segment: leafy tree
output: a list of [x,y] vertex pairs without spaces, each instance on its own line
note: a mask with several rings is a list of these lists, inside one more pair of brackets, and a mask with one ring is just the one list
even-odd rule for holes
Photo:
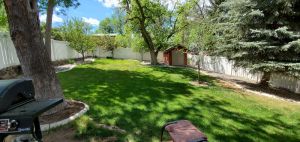
[[99,29],[97,31],[98,33],[102,33],[105,34],[110,33],[123,34],[124,30],[125,18],[125,13],[120,9],[116,8],[115,10],[114,8],[114,12],[112,16],[112,17],[105,18],[105,19],[101,21],[99,25]]
[[[195,0],[189,2],[194,5],[190,10],[190,11],[184,20],[184,21],[188,23],[187,29],[186,27],[185,30],[179,32],[175,34],[175,38],[176,43],[180,43],[180,44],[185,46],[185,47],[189,48],[189,51],[196,55],[198,55],[197,61],[198,69],[198,82],[201,83],[200,72],[200,64],[201,58],[200,54],[205,54],[207,53],[209,49],[214,48],[217,44],[217,40],[215,34],[214,36],[216,25],[213,21],[212,21],[214,7],[212,4],[204,3],[208,1],[203,1]],[[214,2],[213,0],[210,1]]]
[[119,48],[119,46],[116,41],[116,36],[114,35],[110,35],[109,34],[105,35],[97,36],[93,38],[97,45],[98,46],[101,48],[102,48],[107,51],[110,51],[112,54],[112,59],[114,56],[114,51],[118,46]]
[[64,14],[65,12],[65,8],[74,7],[78,7],[79,5],[79,4],[78,0],[39,0],[39,7],[42,12],[45,12],[45,10],[47,14],[46,21],[45,40],[45,45],[49,55],[50,55],[51,58],[51,40],[52,22],[52,18],[55,6],[56,7],[60,7],[60,10],[57,12]]
[[[15,46],[17,54],[19,60],[25,77],[33,80],[34,87],[37,100],[41,100],[57,98],[64,98],[62,90],[60,84],[56,75],[55,70],[50,59],[49,54],[47,54],[46,48],[40,48],[45,47],[41,31],[39,17],[39,11],[36,0],[3,0],[9,25],[10,36]],[[56,108],[51,112],[61,111],[64,107],[63,105]]]
[[114,33],[114,28],[112,23],[111,18],[106,18],[100,22],[98,32],[101,33],[107,34],[110,33]]
[[86,60],[85,59],[85,54],[90,51],[92,51],[95,49],[96,45],[92,37],[92,36],[87,35],[90,33],[91,29],[90,25],[89,25],[80,19],[74,19],[68,20],[65,21],[63,27],[62,27],[64,35],[64,40],[68,41],[70,47],[74,49],[82,55],[82,61]]
[[59,26],[58,28],[52,28],[51,35],[52,39],[56,40],[63,41],[63,37],[64,37],[62,30]]
[[114,29],[114,33],[121,34],[125,33],[124,32],[125,18],[125,11],[121,9],[117,8],[115,8],[114,11],[113,16],[112,14],[111,21]]
[[126,25],[129,30],[125,33],[130,35],[134,34],[139,37],[144,39],[144,41],[146,44],[151,56],[151,64],[157,64],[157,58],[158,52],[171,46],[174,45],[173,38],[176,33],[182,30],[186,27],[186,23],[183,22],[186,16],[189,11],[191,5],[187,1],[183,4],[177,1],[170,9],[170,5],[163,4],[166,1],[158,0],[153,1],[151,0],[123,0],[123,6],[126,7],[126,13],[127,11],[126,18],[127,22]]
[[[58,40],[62,41],[63,39],[63,35],[62,28],[60,27],[54,27],[56,28],[52,28],[51,33],[51,39]],[[45,37],[46,25],[47,24],[42,22],[41,25],[41,29],[43,36],[44,37]]]
[[275,72],[286,73],[293,75],[298,76],[300,65],[299,60],[300,62],[300,37],[298,34],[299,30],[300,8],[300,1],[294,0],[285,1],[279,0],[275,0],[271,1],[267,0],[227,0],[220,5],[219,10],[220,14],[217,19],[219,23],[217,34],[218,38],[222,46],[215,48],[216,53],[224,55],[230,59],[235,60],[237,66],[247,67],[255,71],[260,71],[264,72],[261,83],[263,85],[267,85],[270,78],[270,74]]
[[215,29],[215,24],[211,21],[210,17],[204,17],[201,19],[199,19],[191,21],[191,23],[189,27],[188,34],[186,35],[188,40],[185,41],[187,42],[186,44],[191,52],[194,54],[198,55],[197,61],[198,75],[198,82],[199,84],[203,82],[201,82],[200,71],[200,67],[201,55],[210,53],[210,50],[217,46],[217,39],[214,35]]

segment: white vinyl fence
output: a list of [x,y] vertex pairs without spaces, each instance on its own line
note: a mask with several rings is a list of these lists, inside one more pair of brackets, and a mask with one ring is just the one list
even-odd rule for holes
[[[192,55],[188,54],[188,64],[193,67],[197,67],[197,61],[200,56],[200,65],[201,69],[208,71],[237,77],[253,81],[257,83],[261,80],[262,74],[263,73],[253,73],[248,70],[250,69],[247,69],[239,67],[234,67],[234,63],[233,61],[229,61],[227,58],[223,57],[215,57],[203,55]],[[277,88],[284,88],[296,93],[300,93],[300,80],[294,77],[289,76],[282,74],[272,74],[271,77],[270,81],[270,85]]]
[[272,73],[270,82],[272,86],[279,88],[284,88],[296,93],[300,93],[300,80],[294,77],[289,76],[282,74],[273,74]]
[[234,63],[226,58],[224,57],[217,57],[202,55],[192,55],[188,54],[188,59],[189,65],[193,67],[197,67],[197,61],[200,56],[200,65],[201,69],[217,73],[224,74],[237,77],[242,78],[249,80],[254,81],[258,83],[260,81],[262,74],[260,73],[252,73],[247,69],[238,67],[234,67]]
[[81,56],[81,54],[80,54],[73,49],[67,46],[67,42],[63,41],[59,41],[53,40],[51,42],[51,57],[52,61],[66,60],[69,59],[80,58]]
[[[251,80],[255,82],[259,82],[261,78],[262,74],[260,73],[252,73],[247,69],[241,68],[237,68],[233,66],[233,62],[223,57],[215,57],[200,55],[200,65],[202,69],[213,72],[234,76],[245,79]],[[14,46],[9,36],[0,33],[0,69],[12,66],[18,65],[20,64],[18,59],[16,53]],[[61,41],[52,40],[52,50],[51,48],[52,56],[52,60],[54,61],[72,59],[81,57],[81,55],[71,48],[67,47],[67,42]],[[297,93],[300,93],[300,80],[292,77],[280,74],[272,74],[271,79],[271,85],[275,87],[285,88]],[[135,52],[130,48],[117,48],[114,52],[113,57],[119,59],[132,59],[137,60],[150,61],[150,53],[141,53]],[[112,53],[104,50],[100,48],[96,48],[96,51],[89,55],[93,55],[95,56],[104,58],[108,57],[112,57]],[[192,55],[188,54],[188,64],[193,67],[196,67],[197,55]],[[159,62],[163,62],[163,54],[159,52],[158,59]]]
[[[18,65],[20,64],[14,47],[13,43],[8,35],[5,35],[0,33],[0,69],[1,69],[12,66]],[[51,43],[51,57],[52,61],[56,61],[63,60],[79,58],[81,57],[81,54],[80,54],[73,49],[67,46],[68,43],[64,41],[60,41],[52,40]],[[135,52],[130,48],[117,48],[114,52],[113,57],[119,59],[132,59],[137,60],[150,61],[150,53],[141,53]],[[96,48],[95,52],[87,55],[93,55],[95,56],[104,58],[108,57],[112,57],[112,53],[108,51],[106,51],[100,48]],[[159,62],[163,62],[163,54],[159,52],[158,59]]]
[[[115,49],[113,54],[113,56],[111,51],[106,51],[101,48],[96,48],[96,50],[93,54],[96,56],[101,58],[112,57],[112,56],[117,59],[130,59],[144,61],[150,61],[151,59],[150,54],[149,52],[143,53],[135,52],[131,49],[133,48],[119,48]],[[159,62],[163,62],[163,53],[161,52],[159,52],[158,56],[158,60]]]
[[19,61],[13,44],[8,35],[7,35],[0,33],[0,69],[1,69],[12,66],[19,65]]

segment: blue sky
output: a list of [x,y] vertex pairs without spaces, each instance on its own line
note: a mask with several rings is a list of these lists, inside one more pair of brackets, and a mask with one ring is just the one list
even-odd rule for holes
[[[80,18],[84,20],[86,22],[90,24],[95,28],[97,28],[99,24],[100,21],[107,17],[109,17],[112,15],[114,7],[118,6],[118,0],[79,0],[80,4],[80,6],[75,9],[76,8],[70,8],[66,11],[66,15],[60,15],[54,14],[53,17],[53,25],[54,27],[58,26],[62,24],[64,19],[68,19],[74,17]],[[41,21],[45,21],[46,17],[46,15],[41,15],[40,17]],[[55,9],[59,9],[59,6],[58,8]]]
[[[61,25],[65,19],[73,18],[74,17],[83,19],[86,22],[92,25],[94,30],[97,29],[100,21],[107,17],[109,17],[113,14],[113,10],[114,8],[119,6],[119,1],[121,0],[79,0],[80,4],[80,6],[75,9],[76,8],[70,8],[66,11],[66,15],[60,15],[54,14],[53,17],[53,26],[56,27]],[[162,0],[171,7],[173,7],[172,4],[176,1],[184,2],[187,0]],[[46,20],[46,16],[45,14],[40,16],[40,20],[43,22],[47,21]],[[208,0],[201,1],[208,4]],[[58,7],[57,6],[56,10],[60,8]]]

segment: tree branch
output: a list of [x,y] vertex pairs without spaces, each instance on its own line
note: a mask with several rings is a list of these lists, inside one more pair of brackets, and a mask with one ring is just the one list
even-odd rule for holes
[[126,19],[126,23],[128,21],[132,21],[136,19],[140,21],[141,23],[141,21],[140,17],[134,16],[136,17],[128,18]]

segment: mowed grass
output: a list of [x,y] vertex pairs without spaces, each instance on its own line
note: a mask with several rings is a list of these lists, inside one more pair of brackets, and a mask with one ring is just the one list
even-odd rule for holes
[[[88,141],[91,138],[116,136],[119,141],[133,141],[146,142],[159,141],[161,126],[167,122],[176,120],[185,119],[189,120],[205,133],[211,142],[218,141],[226,141],[235,142],[239,141],[246,142],[255,141],[280,142],[284,141],[293,142],[300,142],[300,105],[298,104],[278,100],[255,95],[241,93],[219,86],[213,78],[206,76],[201,76],[202,80],[210,83],[209,87],[197,87],[189,84],[189,81],[196,80],[197,75],[194,70],[186,68],[167,68],[144,66],[137,61],[127,60],[116,60],[100,59],[91,64],[81,65],[68,72],[60,73],[59,76],[66,98],[83,101],[90,106],[90,110],[85,116],[78,120],[74,126],[77,131],[77,136]],[[105,124],[118,127],[127,131],[124,135],[98,127],[99,124]],[[168,140],[167,135],[164,140]]]

